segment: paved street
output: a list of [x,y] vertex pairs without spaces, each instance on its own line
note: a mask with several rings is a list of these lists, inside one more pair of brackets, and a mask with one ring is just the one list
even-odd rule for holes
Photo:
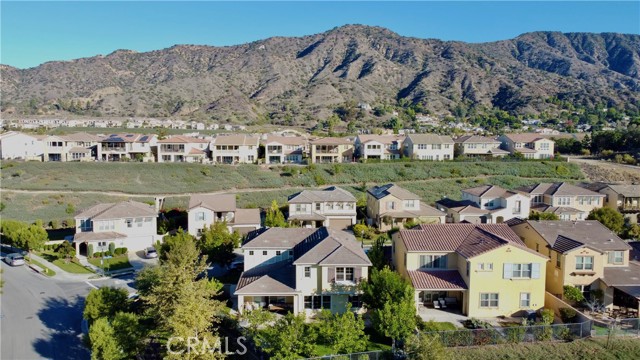
[[2,261],[3,277],[5,283],[0,296],[1,306],[1,316],[0,358],[5,359],[21,360],[46,359],[89,359],[89,352],[81,343],[81,329],[82,311],[84,298],[91,288],[87,283],[80,281],[73,282],[56,280],[36,273],[26,266],[11,267]]

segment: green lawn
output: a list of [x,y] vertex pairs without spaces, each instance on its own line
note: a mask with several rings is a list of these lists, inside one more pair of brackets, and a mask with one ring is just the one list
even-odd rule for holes
[[124,269],[132,267],[128,260],[128,255],[119,255],[121,256],[116,256],[108,259],[104,259],[104,265],[101,265],[101,258],[94,258],[88,260],[91,264],[100,268],[105,267],[108,271],[112,271]]
[[25,260],[29,263],[36,265],[43,269],[44,269],[44,274],[50,277],[55,276],[56,274],[56,272],[37,261],[28,257],[25,257]]
[[640,340],[636,339],[625,339],[617,338],[612,340],[609,349],[606,345],[606,339],[588,339],[565,343],[556,343],[550,342],[540,343],[507,345],[487,346],[472,348],[463,348],[451,349],[453,359],[460,360],[486,360],[500,359],[545,360],[578,359],[601,360],[615,359],[624,360],[634,360],[640,358]]
[[69,273],[78,274],[93,274],[94,272],[88,269],[81,265],[74,262],[65,262],[65,260],[58,259],[54,261],[53,260],[53,264],[59,267],[63,270]]

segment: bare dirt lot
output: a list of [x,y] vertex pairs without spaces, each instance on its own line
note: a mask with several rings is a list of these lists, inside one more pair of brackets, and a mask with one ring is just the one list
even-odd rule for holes
[[601,181],[599,182],[628,183],[626,184],[640,183],[640,167],[629,165],[620,164],[612,162],[588,159],[582,159],[576,158],[569,161],[577,163],[580,165],[582,171],[587,179],[594,182]]

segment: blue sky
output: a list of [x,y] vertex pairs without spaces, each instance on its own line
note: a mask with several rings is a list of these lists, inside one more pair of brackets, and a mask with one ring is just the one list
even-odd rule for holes
[[640,33],[640,1],[606,2],[535,2],[513,1],[485,2],[481,1],[461,2],[339,2],[319,1],[293,2],[103,2],[11,2],[2,0],[0,4],[1,16],[0,63],[23,68],[36,66],[46,61],[71,59],[109,53],[117,49],[144,51],[166,48],[176,44],[193,44],[223,46],[249,42],[273,36],[297,36],[318,33],[346,24],[361,24],[383,26],[405,36],[474,42],[492,41],[512,38],[524,32],[543,30],[570,32],[603,32]]

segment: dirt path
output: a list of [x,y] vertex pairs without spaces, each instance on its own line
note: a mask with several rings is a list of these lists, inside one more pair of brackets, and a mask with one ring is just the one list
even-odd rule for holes
[[596,181],[610,183],[626,183],[630,184],[635,183],[640,183],[640,167],[630,165],[620,164],[613,162],[599,160],[579,158],[570,158],[569,161],[578,164],[588,180],[596,182]]
[[[142,198],[149,197],[175,197],[197,195],[207,195],[244,193],[265,192],[284,190],[299,190],[308,189],[311,187],[286,186],[275,188],[230,188],[232,189],[204,192],[167,193],[161,194],[142,194],[112,191],[85,190],[81,191],[65,190],[34,190],[12,189],[1,189],[5,193],[28,194],[88,194],[114,196],[122,196]],[[488,178],[495,175],[478,175],[480,176],[468,177],[442,178],[436,178],[420,180],[414,180],[396,181],[393,183],[402,184],[406,184],[422,182],[430,182],[446,180],[456,181],[461,179],[472,180]],[[343,183],[339,184],[328,184],[312,188],[320,189],[332,186],[345,186],[360,187],[363,183]],[[540,178],[533,177],[528,179],[535,180]]]

